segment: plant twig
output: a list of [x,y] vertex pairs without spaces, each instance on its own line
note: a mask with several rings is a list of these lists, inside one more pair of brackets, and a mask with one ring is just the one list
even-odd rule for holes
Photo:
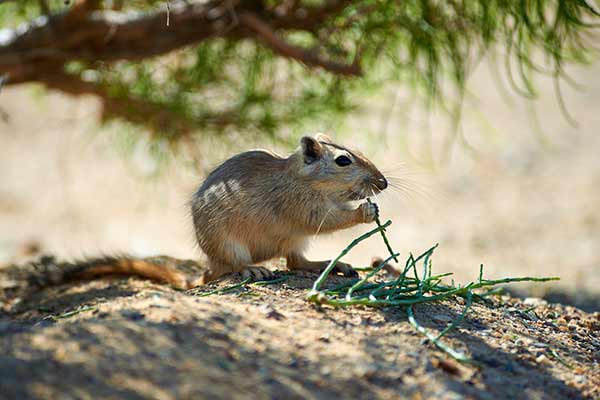
[[550,354],[555,358],[562,364],[569,369],[573,369],[573,366],[567,362],[560,356],[556,350],[551,348],[550,350]]
[[77,308],[73,310],[57,315],[51,315],[44,318],[45,319],[50,319],[55,320],[68,318],[73,316],[82,312],[91,311],[97,310],[98,307],[94,306],[85,306],[85,305]]
[[385,260],[384,260],[375,268],[370,272],[362,279],[357,282],[352,286],[349,289],[346,295],[346,299],[349,300],[352,298],[352,293],[358,289],[362,286],[373,276],[378,272],[393,258],[394,258],[400,254],[393,254]]
[[289,277],[288,275],[278,278],[269,280],[253,282],[252,284],[258,286],[265,286],[278,283],[283,282],[289,279]]
[[355,239],[344,249],[340,253],[337,257],[332,260],[314,283],[311,291],[309,292],[308,297],[310,299],[315,298],[319,293],[319,289],[339,260],[344,256],[354,247],[364,240],[368,238],[374,234],[384,229],[392,223],[390,219],[384,224],[362,235]]
[[[398,263],[398,258],[396,257],[400,254],[396,254],[391,247],[391,246],[385,233],[385,229],[380,230],[381,234],[381,235],[390,255],[391,255],[395,262]],[[378,214],[375,219],[375,221],[378,227],[382,227]],[[368,197],[367,201],[369,204],[373,204],[369,198]]]
[[451,347],[438,340],[439,338],[435,336],[418,323],[415,318],[412,306],[407,307],[408,319],[410,323],[418,332],[422,334],[426,337],[435,345],[440,349],[458,361],[467,363],[472,361],[472,359],[462,352],[456,351]]
[[[483,299],[495,291],[494,286],[507,283],[528,281],[535,282],[558,281],[559,277],[521,277],[490,280],[483,278],[483,265],[480,265],[479,274],[476,281],[469,283],[465,286],[455,286],[453,280],[450,286],[441,283],[443,278],[452,274],[450,273],[432,275],[430,259],[438,243],[416,258],[410,253],[404,269],[396,279],[379,283],[368,283],[369,279],[376,275],[391,259],[395,259],[399,255],[393,252],[384,233],[386,227],[390,225],[391,221],[387,222],[353,240],[336,258],[332,260],[315,282],[306,300],[320,304],[325,304],[335,307],[364,306],[374,307],[403,306],[407,307],[408,317],[410,323],[417,331],[425,336],[440,349],[458,361],[474,363],[466,354],[455,350],[441,341],[442,337],[455,328],[463,321],[471,306],[474,295],[479,299]],[[380,231],[391,255],[370,271],[364,278],[348,282],[326,291],[319,291],[320,287],[337,262],[355,246],[377,232]],[[466,297],[466,304],[461,314],[440,332],[437,336],[418,324],[414,316],[413,305],[449,299],[455,296]],[[423,258],[423,269],[420,277],[417,271],[416,263]],[[485,289],[489,287],[493,287],[480,295],[472,291],[478,289]],[[414,272],[414,278],[406,277],[411,268]],[[341,291],[348,288],[344,298]],[[353,293],[361,291],[361,294],[353,297]],[[561,362],[560,356],[553,353],[556,358]],[[367,289],[370,293],[364,294]],[[432,295],[423,295],[428,292]]]
[[465,307],[463,311],[457,318],[453,320],[451,324],[441,331],[439,335],[436,338],[436,340],[439,340],[451,330],[453,329],[461,323],[471,306],[472,302],[473,293],[470,289],[467,293],[467,299]]

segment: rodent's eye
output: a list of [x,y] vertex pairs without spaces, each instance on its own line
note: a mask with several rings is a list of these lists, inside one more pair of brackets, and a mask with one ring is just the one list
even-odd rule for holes
[[340,166],[346,166],[352,164],[352,160],[348,157],[344,155],[340,155],[342,156],[338,156],[335,160],[335,163]]

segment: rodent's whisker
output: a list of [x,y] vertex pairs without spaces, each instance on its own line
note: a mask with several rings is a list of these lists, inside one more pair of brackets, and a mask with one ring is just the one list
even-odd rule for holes
[[388,184],[392,188],[420,194],[424,194],[428,192],[423,188],[416,185],[412,185],[408,183],[394,183],[396,182]]
[[332,210],[333,208],[333,206],[326,211],[326,212],[323,218],[318,226],[316,231],[313,237],[313,241],[320,232],[321,229],[327,217]]
[[412,200],[415,195],[419,197],[427,197],[427,193],[417,188],[416,188],[409,186],[404,185],[390,184],[390,188],[392,192],[395,192],[403,194],[410,197]]
[[431,199],[432,195],[430,187],[422,182],[416,180],[406,179],[397,179],[394,177],[390,177],[388,181],[390,188],[394,188],[398,190],[412,193],[417,195],[422,198]]
[[424,200],[428,202],[432,201],[434,197],[427,191],[418,189],[413,187],[390,185],[389,190],[385,192],[397,199],[403,199],[413,204],[424,204]]
[[395,178],[407,179],[423,177],[423,173],[404,167],[402,168],[399,168],[383,171],[382,172],[386,179]]
[[392,188],[388,188],[386,191],[381,193],[378,199],[379,202],[384,203],[390,200],[392,200],[394,204],[400,203],[402,207],[408,209],[418,205],[419,206],[423,205],[423,201],[418,199],[412,194],[405,191]]
[[382,193],[381,192],[374,184],[370,183],[369,186],[370,193],[371,193],[369,197],[373,197],[376,198],[378,194]]

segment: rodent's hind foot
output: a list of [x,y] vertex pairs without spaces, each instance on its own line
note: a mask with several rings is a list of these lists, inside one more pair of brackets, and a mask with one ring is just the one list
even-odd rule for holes
[[[401,270],[396,267],[392,264],[388,262],[381,268],[385,271],[391,275],[396,277],[400,275],[401,274]],[[382,258],[378,257],[373,257],[371,263],[371,268],[375,268],[379,266],[384,261]]]
[[[349,264],[341,262],[338,261],[332,272],[341,274],[345,277],[350,277],[355,278],[359,276],[358,272]],[[325,269],[329,263],[327,263],[321,271]]]
[[[287,256],[287,268],[290,270],[297,270],[321,272],[325,270],[330,263],[330,261],[308,261],[302,254],[294,253]],[[353,269],[351,265],[340,261],[338,261],[332,271],[335,274],[341,274],[346,277],[358,277],[358,273]]]
[[241,273],[244,280],[249,278],[253,281],[271,280],[277,278],[274,272],[264,267],[258,266],[248,266],[243,269]]

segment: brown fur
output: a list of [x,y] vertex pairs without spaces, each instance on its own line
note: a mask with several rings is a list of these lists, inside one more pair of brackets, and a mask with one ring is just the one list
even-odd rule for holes
[[[382,190],[388,185],[384,177],[372,163],[360,153],[333,143],[330,138],[319,133],[314,137],[303,137],[299,148],[287,158],[262,150],[255,150],[239,154],[227,160],[212,172],[194,195],[191,204],[193,218],[198,243],[208,257],[208,270],[204,280],[209,281],[227,273],[238,272],[275,257],[286,257],[289,270],[316,270],[326,266],[326,261],[312,262],[305,259],[302,254],[307,240],[310,236],[323,232],[330,232],[351,227],[360,223],[373,222],[375,215],[374,206],[364,202],[357,208],[351,208],[348,201],[363,199],[372,193]],[[338,166],[335,161],[341,154],[353,160],[349,166]],[[350,265],[342,264],[340,269],[344,272],[351,273]]]
[[165,256],[160,256],[141,259],[135,259],[126,257],[91,260],[81,264],[72,264],[74,268],[65,270],[63,280],[90,280],[99,277],[110,275],[141,276],[150,279],[167,283],[178,289],[189,289],[198,286],[202,284],[201,267],[193,261],[189,260],[181,260]]

